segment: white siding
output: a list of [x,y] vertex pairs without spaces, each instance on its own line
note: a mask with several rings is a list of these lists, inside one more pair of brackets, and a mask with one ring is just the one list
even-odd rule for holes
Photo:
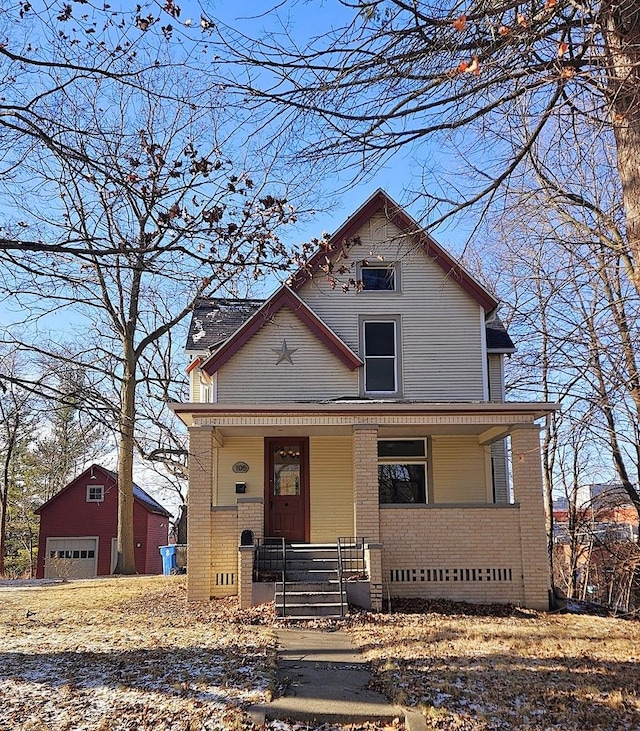
[[490,467],[487,450],[478,444],[477,436],[433,436],[432,441],[432,461],[431,468],[434,503],[489,503],[492,490],[488,490],[488,478]]
[[[317,399],[328,399],[358,395],[358,371],[350,371],[327,346],[321,341],[288,309],[282,308],[269,323],[265,324],[218,372],[217,394],[219,403],[255,403],[305,401]],[[281,348],[284,339],[290,352],[295,349],[291,356],[293,363],[283,362],[276,366],[278,355],[273,351]]]
[[[481,324],[482,309],[465,291],[419,248],[412,246],[410,240],[382,216],[377,215],[359,231],[360,243],[352,246],[344,263],[353,265],[365,258],[400,262],[401,292],[341,292],[339,288],[332,290],[321,273],[304,285],[299,294],[320,317],[356,352],[360,351],[358,315],[377,317],[401,315],[403,397],[437,402],[484,400],[486,375],[483,359],[484,330]],[[351,276],[356,276],[355,268]]]
[[190,402],[200,402],[200,368],[195,368],[189,373],[190,393]]
[[339,537],[352,536],[354,527],[353,514],[353,488],[352,441],[351,437],[311,437],[310,442],[310,517],[312,542],[333,542]]
[[490,400],[496,402],[500,402],[504,401],[504,391],[503,358],[503,354],[488,354],[489,388]]

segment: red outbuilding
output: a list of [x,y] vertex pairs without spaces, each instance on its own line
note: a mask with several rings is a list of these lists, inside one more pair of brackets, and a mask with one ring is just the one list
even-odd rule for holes
[[[118,478],[116,473],[94,464],[70,483],[52,498],[35,511],[40,517],[40,528],[37,573],[37,578],[89,578],[113,573],[116,561],[117,512],[118,506]],[[138,486],[134,484],[134,532],[135,564],[138,574],[162,574],[162,559],[158,547],[167,544],[170,513]]]

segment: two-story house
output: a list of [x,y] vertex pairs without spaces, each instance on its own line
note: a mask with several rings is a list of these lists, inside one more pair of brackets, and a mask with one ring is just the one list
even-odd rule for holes
[[379,608],[385,595],[490,602],[508,602],[539,609],[547,608],[549,588],[540,460],[538,420],[557,407],[546,403],[505,403],[502,359],[515,348],[495,312],[499,302],[384,193],[379,190],[356,211],[294,277],[266,300],[205,300],[195,309],[188,340],[191,401],[171,407],[190,429],[188,596],[194,600],[238,593],[244,606],[252,601],[253,548],[239,545],[241,536],[282,538],[285,542],[334,545],[340,537],[355,537],[364,550],[371,607]]

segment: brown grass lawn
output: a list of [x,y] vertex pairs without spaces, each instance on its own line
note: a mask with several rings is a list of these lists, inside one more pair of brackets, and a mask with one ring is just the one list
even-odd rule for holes
[[[234,599],[187,605],[182,577],[107,579],[0,591],[0,731],[200,731],[251,728],[242,709],[269,698],[275,660],[275,642],[270,608],[238,612]],[[492,729],[609,729],[640,730],[640,623],[575,615],[553,616],[525,612],[509,618],[430,614],[357,615],[343,624],[371,661],[375,683],[396,702],[422,709],[429,728],[478,731]],[[314,728],[274,723],[272,729]]]
[[266,627],[250,626],[251,614],[236,612],[234,600],[187,606],[182,577],[114,578],[0,592],[0,729],[15,731],[95,731],[231,729],[246,727],[240,708],[265,701],[275,656],[273,632]]
[[429,729],[541,729],[640,730],[640,622],[575,615],[549,615],[521,612],[509,618],[467,616],[417,615],[382,615],[376,622],[356,621],[349,631],[375,669],[377,683],[397,703],[420,708],[427,718]]

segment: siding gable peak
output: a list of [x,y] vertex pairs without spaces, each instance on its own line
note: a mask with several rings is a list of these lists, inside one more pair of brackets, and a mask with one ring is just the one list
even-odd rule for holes
[[363,365],[362,361],[313,311],[292,289],[285,285],[278,290],[247,320],[230,336],[224,344],[213,353],[201,364],[201,369],[211,376],[223,365],[265,325],[270,322],[274,315],[283,308],[289,309],[305,327],[322,342],[352,371]]
[[382,213],[386,219],[394,224],[404,233],[411,237],[437,265],[487,312],[494,311],[500,302],[444,249],[399,205],[383,189],[378,189],[359,209],[350,216],[315,254],[290,279],[291,290],[298,292],[306,283],[318,273],[329,258],[336,256],[349,245],[363,225],[372,219],[374,215]]

